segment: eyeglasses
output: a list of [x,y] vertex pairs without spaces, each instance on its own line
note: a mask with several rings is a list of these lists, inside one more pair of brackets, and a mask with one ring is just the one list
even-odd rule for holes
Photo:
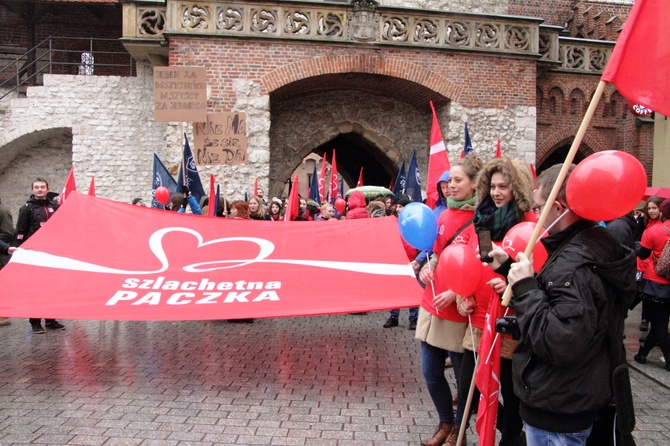
[[543,208],[546,204],[545,202],[544,204],[534,206],[530,209],[536,214],[540,214]]

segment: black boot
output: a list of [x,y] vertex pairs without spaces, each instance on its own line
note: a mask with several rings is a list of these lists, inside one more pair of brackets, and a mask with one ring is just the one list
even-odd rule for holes
[[641,349],[634,357],[634,359],[637,363],[642,364],[646,364],[647,360],[646,358],[646,354],[643,354]]

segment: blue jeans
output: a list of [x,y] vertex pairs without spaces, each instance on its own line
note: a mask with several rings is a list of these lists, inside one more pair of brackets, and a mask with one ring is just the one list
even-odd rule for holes
[[[411,307],[413,308],[409,308],[409,320],[416,320],[418,319],[418,315],[419,309],[418,307]],[[393,309],[391,310],[390,311],[390,317],[396,319],[398,319],[400,310],[398,309]]]
[[582,431],[571,433],[562,433],[550,432],[536,428],[524,422],[525,426],[526,438],[527,446],[585,446],[587,439],[591,432],[592,427]]
[[452,395],[450,386],[446,379],[445,372],[445,363],[447,356],[451,357],[454,368],[455,375],[459,377],[462,353],[449,352],[446,350],[421,342],[421,359],[422,371],[428,390],[437,412],[440,423],[453,423],[460,426],[463,414],[463,410],[460,406],[454,417]]

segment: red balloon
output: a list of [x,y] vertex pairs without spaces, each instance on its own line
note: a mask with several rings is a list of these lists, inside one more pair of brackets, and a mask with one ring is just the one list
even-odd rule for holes
[[337,211],[341,213],[345,211],[346,207],[346,201],[342,198],[337,198],[334,203],[334,207],[338,210]]
[[166,205],[170,200],[170,193],[169,189],[164,186],[159,186],[161,187],[156,188],[154,196],[157,202],[163,205]]
[[462,244],[453,244],[446,247],[440,255],[436,269],[436,274],[447,289],[449,289],[462,296],[469,296],[477,289],[481,277],[482,265],[471,248]]
[[570,209],[578,215],[584,218],[597,221],[601,220],[608,221],[621,217],[634,209],[644,195],[647,184],[647,175],[640,161],[633,156],[625,152],[612,150],[595,153],[587,157],[575,167],[568,180],[566,188],[566,198]]
[[[513,259],[516,259],[518,253],[524,252],[535,228],[537,222],[522,222],[509,229],[503,240],[501,246],[506,253]],[[548,254],[543,244],[538,241],[535,245],[532,252],[533,258],[533,264],[535,272],[539,272],[542,267],[548,258]],[[540,238],[547,234],[545,230],[540,236]]]

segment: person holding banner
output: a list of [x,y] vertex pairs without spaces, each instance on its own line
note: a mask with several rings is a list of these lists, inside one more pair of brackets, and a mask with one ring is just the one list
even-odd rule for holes
[[[16,245],[19,246],[27,240],[49,220],[60,206],[56,200],[57,193],[51,192],[47,181],[41,178],[36,178],[31,185],[32,194],[26,204],[20,208],[17,220],[16,231]],[[45,331],[41,324],[41,318],[29,318],[33,334],[44,334]],[[65,327],[54,319],[45,319],[45,328],[52,330],[64,330]]]
[[[526,221],[536,222],[536,218],[532,209],[532,196],[533,180],[526,164],[505,158],[495,158],[487,162],[479,176],[477,183],[477,195],[478,201],[472,225],[464,232],[463,239],[455,243],[467,243],[476,253],[479,248],[480,237],[486,232],[486,239],[501,245],[508,231],[517,224]],[[479,351],[482,334],[485,327],[487,310],[492,299],[499,300],[506,287],[505,277],[488,268],[484,268],[478,285],[473,296],[457,296],[458,313],[469,317],[470,328],[465,334],[463,341],[464,352],[460,371],[459,386],[459,398],[467,400],[476,363],[475,352],[485,357],[490,353]],[[519,400],[514,393],[512,377],[512,353],[517,343],[508,334],[501,338],[500,392],[504,400],[498,412],[498,429],[502,434],[499,446],[514,446],[518,444],[523,424],[519,414]],[[476,402],[479,393],[473,394]]]
[[[514,389],[521,402],[520,413],[525,425],[527,444],[532,446],[552,444],[585,445],[599,414],[603,414],[613,400],[618,406],[625,402],[625,383],[617,378],[622,353],[623,317],[635,294],[635,253],[618,243],[607,229],[572,212],[566,200],[566,182],[562,183],[555,202],[546,202],[563,166],[557,165],[544,171],[537,179],[537,188],[534,193],[534,212],[550,206],[544,226],[550,235],[540,240],[548,250],[549,258],[536,278],[532,261],[521,252],[509,269],[508,280],[512,288],[512,300],[521,336],[513,355]],[[495,261],[491,265],[496,267],[508,257],[501,248],[491,251]],[[633,413],[632,400],[629,407],[621,407],[621,415]]]
[[[445,376],[445,362],[447,357],[451,358],[456,376],[460,375],[460,367],[463,354],[463,340],[467,326],[467,318],[459,314],[456,307],[456,294],[443,285],[443,277],[435,272],[440,254],[448,245],[462,238],[462,234],[472,223],[476,200],[475,192],[477,175],[484,164],[477,156],[468,156],[458,160],[452,164],[450,174],[450,195],[447,199],[448,209],[441,213],[438,222],[438,234],[433,247],[433,255],[420,272],[420,280],[427,285],[424,291],[422,303],[419,312],[415,337],[421,341],[421,358],[422,372],[430,395],[439,417],[438,427],[430,439],[421,441],[423,446],[455,445],[461,424],[465,405],[465,401],[458,397],[456,414],[454,414],[451,390]],[[460,271],[450,271],[449,274],[460,274]]]

